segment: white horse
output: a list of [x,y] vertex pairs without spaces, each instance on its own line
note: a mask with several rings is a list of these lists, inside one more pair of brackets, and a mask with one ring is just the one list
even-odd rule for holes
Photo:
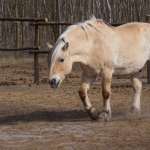
[[[91,19],[83,23],[79,23],[75,25],[71,25],[58,39],[53,48],[49,43],[48,46],[52,48],[48,56],[48,64],[49,82],[52,88],[57,88],[61,83],[64,80],[65,76],[71,72],[73,63],[76,62],[80,63],[81,67],[83,71],[82,79],[82,83],[81,87],[79,91],[79,95],[91,119],[104,118],[105,120],[109,120],[111,113],[110,103],[111,85],[111,81],[113,76],[130,76],[133,83],[134,93],[133,103],[132,104],[130,113],[136,116],[140,115],[140,98],[142,85],[140,81],[140,75],[141,69],[145,64],[147,60],[150,60],[150,25],[147,23],[130,23],[117,27],[113,27],[107,23],[100,19],[95,19],[97,18],[93,17]],[[99,74],[102,79],[102,83],[103,107],[102,112],[99,116],[97,109],[93,108],[88,97],[87,93],[92,83]]]

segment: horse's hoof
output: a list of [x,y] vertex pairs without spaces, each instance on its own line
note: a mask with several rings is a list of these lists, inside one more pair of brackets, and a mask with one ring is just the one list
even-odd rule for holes
[[130,112],[128,113],[126,113],[125,116],[126,119],[135,119],[136,118],[134,114]]
[[136,119],[140,117],[140,113],[139,109],[135,108],[137,107],[132,106],[131,108],[131,112],[127,113],[125,116],[125,118],[130,119]]
[[139,115],[137,115],[131,112],[127,113],[126,112],[125,118],[128,119],[135,119],[139,118]]
[[136,116],[140,116],[140,110],[133,106],[131,108],[131,113],[135,115]]
[[109,119],[110,115],[110,110],[103,109],[102,112],[98,117],[100,120],[101,121],[105,121],[105,122],[109,121],[110,117]]
[[92,109],[88,110],[88,114],[92,120],[96,120],[98,117],[98,110],[97,112],[96,108],[90,108]]
[[106,112],[102,112],[98,117],[100,121],[104,122],[105,120],[105,122],[109,121],[109,118],[107,113]]

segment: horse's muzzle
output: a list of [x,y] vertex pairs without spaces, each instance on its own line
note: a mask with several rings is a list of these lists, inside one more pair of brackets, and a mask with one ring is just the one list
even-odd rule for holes
[[53,80],[49,80],[49,84],[51,85],[51,88],[57,88],[59,86],[60,82],[60,80],[57,81],[56,79],[51,79]]

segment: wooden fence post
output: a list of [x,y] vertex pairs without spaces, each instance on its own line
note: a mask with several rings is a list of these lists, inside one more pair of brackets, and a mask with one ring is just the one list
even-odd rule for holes
[[[38,53],[34,53],[34,83],[39,83],[39,70],[38,57]],[[35,27],[35,37],[34,46],[37,47],[39,46],[39,29],[37,28],[39,28],[37,24]],[[40,18],[40,13],[38,12],[37,11],[36,16],[37,19]]]
[[[150,83],[150,61],[147,61],[147,81],[149,85]],[[150,23],[150,15],[147,15],[147,22]],[[149,34],[150,34],[150,33],[149,32]]]

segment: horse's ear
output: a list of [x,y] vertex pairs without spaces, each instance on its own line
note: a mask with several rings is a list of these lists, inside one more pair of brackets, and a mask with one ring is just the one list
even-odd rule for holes
[[48,43],[47,42],[47,46],[51,49],[54,47]]
[[69,43],[67,41],[64,46],[62,48],[63,51],[66,51],[68,49],[69,45]]

